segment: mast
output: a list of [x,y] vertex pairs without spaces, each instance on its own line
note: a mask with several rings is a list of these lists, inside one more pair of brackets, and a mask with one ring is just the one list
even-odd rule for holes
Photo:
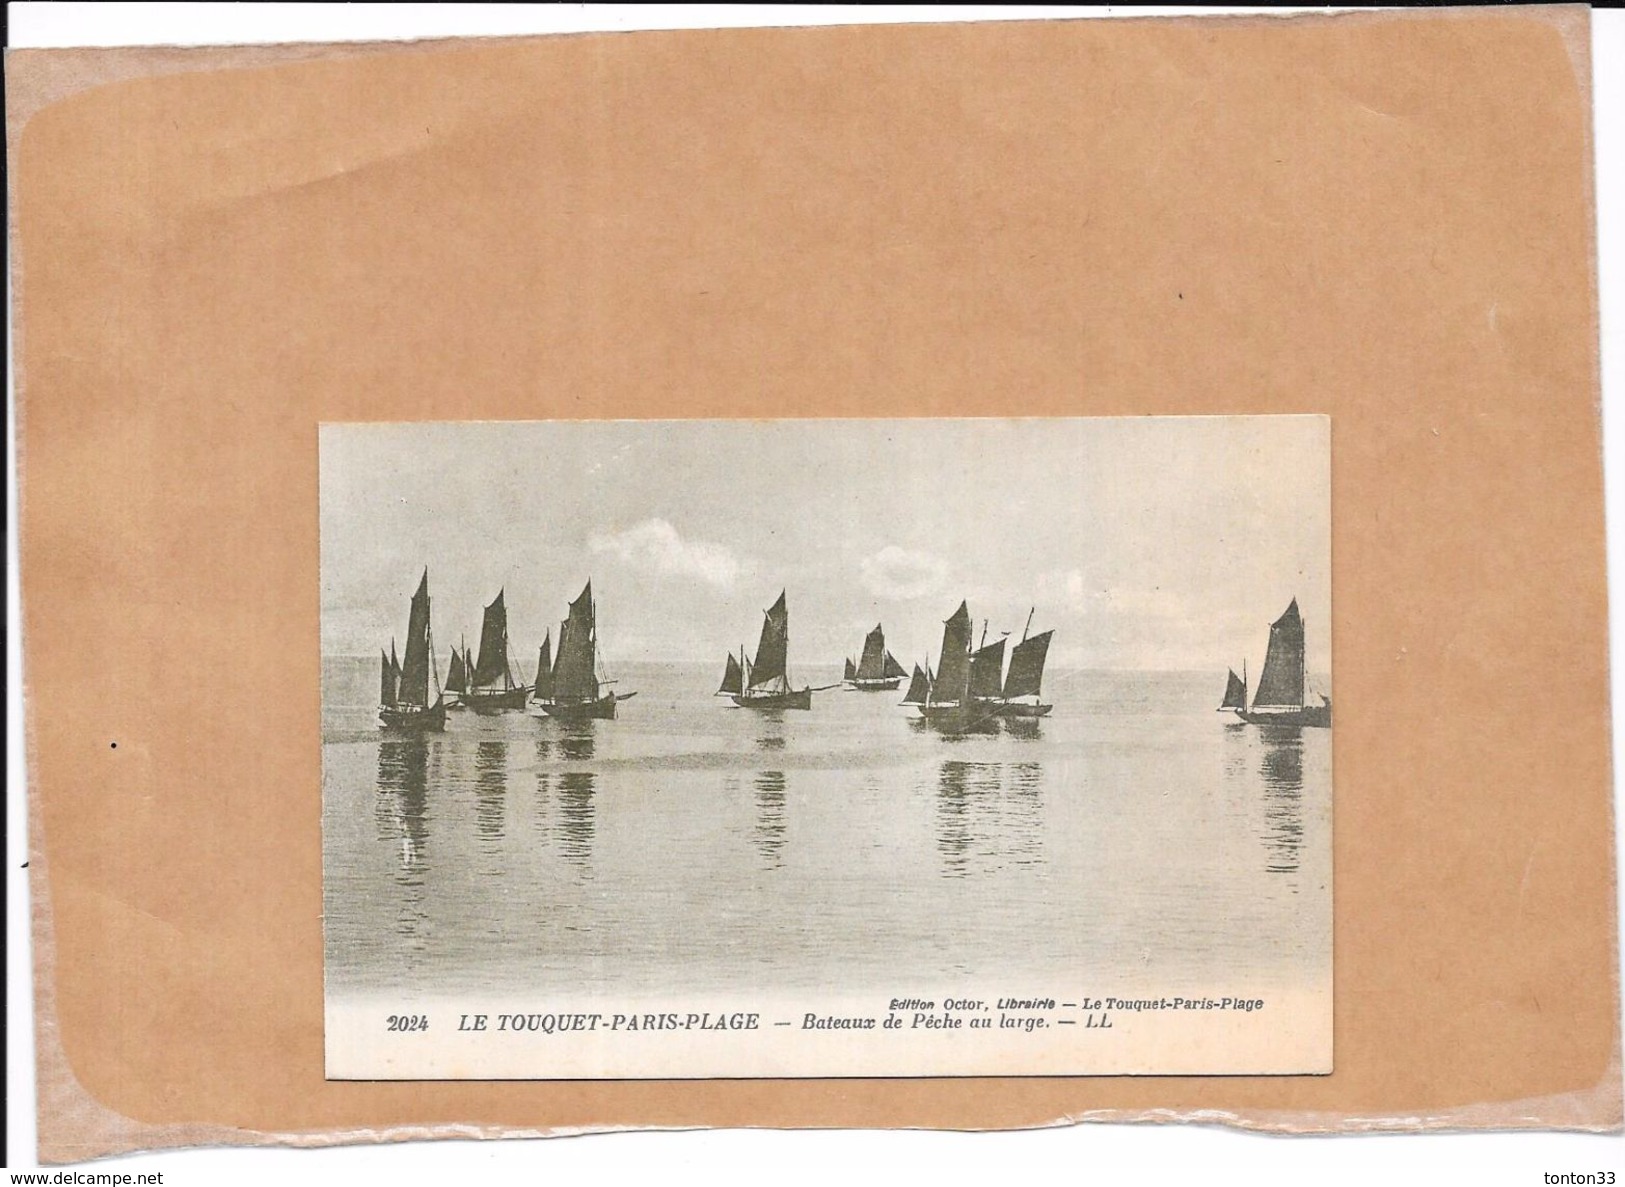
[[432,633],[432,622],[426,627],[427,641],[427,649],[430,671],[432,677],[436,702],[443,698],[443,688],[438,673],[438,660],[435,650]]
[[1300,702],[1302,704],[1306,704],[1309,690],[1308,685],[1306,633],[1306,626],[1305,628],[1305,644],[1301,655],[1302,665],[1301,686],[1303,690],[1303,695]]

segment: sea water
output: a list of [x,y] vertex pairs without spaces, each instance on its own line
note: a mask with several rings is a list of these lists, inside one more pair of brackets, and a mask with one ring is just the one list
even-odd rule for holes
[[[618,706],[617,720],[569,725],[529,713],[450,713],[445,731],[412,738],[376,726],[377,659],[328,656],[323,662],[324,876],[326,975],[330,996],[409,990],[434,993],[701,992],[764,986],[801,991],[996,980],[1016,994],[1061,970],[1209,990],[1262,979],[1329,983],[1331,963],[1331,730],[1259,729],[1214,711],[1225,673],[1050,671],[1043,690],[1053,715],[954,737],[930,730],[895,692],[819,691],[810,711],[756,712],[712,695],[721,673],[702,665],[624,665],[615,689],[638,694]],[[835,667],[797,669],[796,683],[836,683]]]

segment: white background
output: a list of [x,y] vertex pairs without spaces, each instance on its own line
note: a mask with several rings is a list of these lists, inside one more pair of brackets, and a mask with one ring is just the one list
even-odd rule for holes
[[[1067,1182],[1249,1184],[1541,1184],[1546,1172],[1625,1171],[1625,1138],[1579,1134],[1440,1134],[1328,1138],[1262,1136],[1187,1125],[1083,1126],[1005,1134],[751,1131],[617,1134],[535,1141],[435,1142],[312,1150],[238,1148],[155,1153],[80,1165],[79,1171],[163,1172],[165,1185],[232,1183],[253,1187],[299,1180],[310,1187],[377,1180],[399,1187],[449,1183],[673,1181],[805,1183],[829,1180],[996,1184],[1033,1173]],[[1113,15],[1111,8],[924,6],[567,5],[79,4],[16,3],[9,10],[12,47],[349,40],[691,26],[766,25]],[[1625,79],[1625,11],[1593,12],[1593,34],[1604,404],[1612,606],[1616,621],[1625,605]],[[35,1168],[32,1027],[27,920],[19,649],[6,647],[7,676],[8,1138],[12,1170]],[[7,499],[7,639],[18,638],[14,499]],[[1619,751],[1625,698],[1615,698],[1615,752]],[[1142,12],[1266,11],[1162,8]],[[14,482],[15,458],[8,432],[8,473]]]

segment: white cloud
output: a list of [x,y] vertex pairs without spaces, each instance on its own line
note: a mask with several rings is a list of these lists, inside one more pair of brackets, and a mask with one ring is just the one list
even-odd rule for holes
[[747,566],[725,546],[707,541],[685,540],[673,525],[663,519],[651,518],[621,532],[596,534],[588,543],[593,552],[613,556],[631,565],[653,570],[659,573],[693,578],[724,589],[732,588]]
[[924,597],[939,591],[948,571],[947,563],[927,553],[910,551],[894,545],[889,545],[860,562],[860,572],[865,586],[872,592],[882,597],[907,600]]

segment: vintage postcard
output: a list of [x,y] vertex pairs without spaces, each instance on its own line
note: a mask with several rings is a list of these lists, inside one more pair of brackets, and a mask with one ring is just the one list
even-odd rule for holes
[[1316,416],[1235,417],[324,424],[320,436],[323,813],[327,1075],[337,1079],[519,1079],[1267,1073],[1332,1070],[1330,420]]

